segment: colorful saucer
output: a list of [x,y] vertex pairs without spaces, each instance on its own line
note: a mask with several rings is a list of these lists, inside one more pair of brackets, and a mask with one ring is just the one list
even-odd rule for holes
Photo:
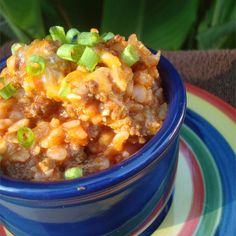
[[[232,107],[213,95],[201,89],[186,83],[187,90],[188,106],[185,122],[181,130],[179,162],[177,173],[175,190],[173,202],[166,217],[156,231],[155,220],[162,209],[155,208],[153,212],[135,232],[135,235],[151,235],[155,236],[178,235],[184,236],[197,235],[218,235],[227,236],[236,235],[236,223],[235,225],[236,214],[236,138],[234,137],[236,133],[236,110]],[[0,236],[10,236],[11,234],[0,226]]]
[[[181,131],[180,148],[179,163],[177,172],[175,192],[172,205],[164,221],[152,235],[155,236],[177,235],[181,236],[200,235],[215,235],[230,236],[236,235],[236,156],[236,110],[232,107],[213,95],[192,85],[186,84],[187,90],[188,109],[185,121]],[[148,224],[151,225],[151,218]]]

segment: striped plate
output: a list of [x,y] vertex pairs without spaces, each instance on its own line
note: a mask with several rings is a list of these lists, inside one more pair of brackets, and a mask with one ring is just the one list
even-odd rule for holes
[[[235,222],[236,216],[236,138],[236,110],[232,107],[213,95],[203,90],[188,84],[186,84],[187,89],[188,107],[186,119],[181,131],[179,163],[177,173],[175,192],[172,205],[165,219],[156,231],[155,220],[158,216],[161,210],[157,207],[144,223],[135,233],[137,235],[151,235],[155,236],[178,235],[184,236],[197,235],[215,235],[230,236],[236,235],[236,226]],[[10,236],[11,234],[5,230],[0,225],[0,236]]]

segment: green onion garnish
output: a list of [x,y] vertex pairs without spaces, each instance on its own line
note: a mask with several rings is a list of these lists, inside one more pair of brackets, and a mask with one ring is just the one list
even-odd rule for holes
[[0,95],[3,99],[7,100],[13,96],[16,92],[16,90],[13,85],[9,83],[9,84],[4,87],[1,89],[0,90]]
[[5,78],[4,77],[0,77],[0,83],[4,85],[5,85]]
[[19,129],[17,133],[17,137],[18,141],[23,147],[28,148],[33,144],[35,137],[35,135],[31,129],[27,127],[23,127]]
[[52,40],[52,39],[51,35],[46,35],[45,38],[47,40]]
[[78,36],[80,32],[75,28],[71,28],[70,31],[69,29],[66,35],[66,39],[68,43],[72,43],[74,39]]
[[79,178],[83,176],[83,169],[80,167],[74,167],[67,169],[64,173],[64,178],[67,180]]
[[78,44],[88,46],[93,46],[99,42],[100,40],[99,34],[95,32],[84,32],[80,33],[77,40]]
[[63,59],[75,62],[77,62],[80,58],[83,52],[85,47],[81,45],[68,44],[64,44],[58,48],[57,53],[58,56]]
[[62,43],[66,43],[66,37],[65,32],[63,27],[59,26],[53,26],[51,27],[50,27],[49,31],[51,36],[54,41],[57,40],[61,42]]
[[139,55],[137,50],[134,46],[129,44],[123,51],[121,54],[121,58],[124,63],[129,66],[131,66],[136,63],[139,59]]
[[0,163],[3,159],[3,156],[1,154],[0,157]]
[[35,76],[42,74],[44,71],[46,66],[45,59],[42,57],[37,55],[34,55],[30,56],[30,57],[26,67],[26,70],[28,74]]
[[21,43],[14,43],[11,47],[11,51],[13,56],[17,50],[23,46],[23,44]]
[[70,91],[70,87],[68,83],[65,81],[63,81],[61,85],[61,87],[59,92],[59,96],[62,97],[67,97],[67,95],[68,95]]
[[92,71],[94,70],[100,59],[100,57],[92,48],[88,47],[86,47],[79,61],[79,63],[80,65],[85,67],[87,70]]
[[104,42],[106,42],[111,39],[115,36],[112,32],[106,32],[108,33],[104,33],[101,37],[102,38]]

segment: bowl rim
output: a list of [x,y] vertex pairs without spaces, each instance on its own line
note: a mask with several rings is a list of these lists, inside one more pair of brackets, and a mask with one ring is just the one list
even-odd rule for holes
[[[117,185],[134,177],[142,170],[155,160],[159,161],[162,155],[168,147],[168,145],[177,137],[180,128],[184,120],[186,109],[186,93],[183,81],[175,68],[162,54],[157,67],[160,67],[168,71],[170,75],[174,77],[173,84],[174,82],[174,87],[178,88],[174,98],[175,100],[175,105],[178,104],[177,111],[172,104],[168,104],[169,108],[166,120],[163,122],[163,126],[155,136],[144,145],[141,149],[126,160],[108,169],[80,179],[66,181],[50,182],[32,182],[12,179],[5,176],[0,176],[0,195],[7,197],[29,200],[56,200],[77,197],[91,196],[100,192],[105,192],[109,191],[109,188]],[[159,147],[148,156],[144,154],[154,145]],[[0,70],[4,68],[6,60],[6,58],[0,61]],[[150,49],[152,53],[156,53],[154,50]],[[167,117],[169,122],[167,124]],[[161,71],[159,69],[160,74],[161,76]]]

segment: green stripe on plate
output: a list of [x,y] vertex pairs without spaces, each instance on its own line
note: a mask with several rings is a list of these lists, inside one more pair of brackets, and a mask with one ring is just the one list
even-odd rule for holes
[[203,212],[198,226],[194,234],[197,236],[208,235],[206,236],[214,235],[216,229],[220,221],[222,209],[222,187],[220,178],[218,170],[213,157],[206,146],[196,134],[189,128],[185,125],[183,125],[181,131],[181,135],[191,149],[195,154],[203,175],[205,194]]

